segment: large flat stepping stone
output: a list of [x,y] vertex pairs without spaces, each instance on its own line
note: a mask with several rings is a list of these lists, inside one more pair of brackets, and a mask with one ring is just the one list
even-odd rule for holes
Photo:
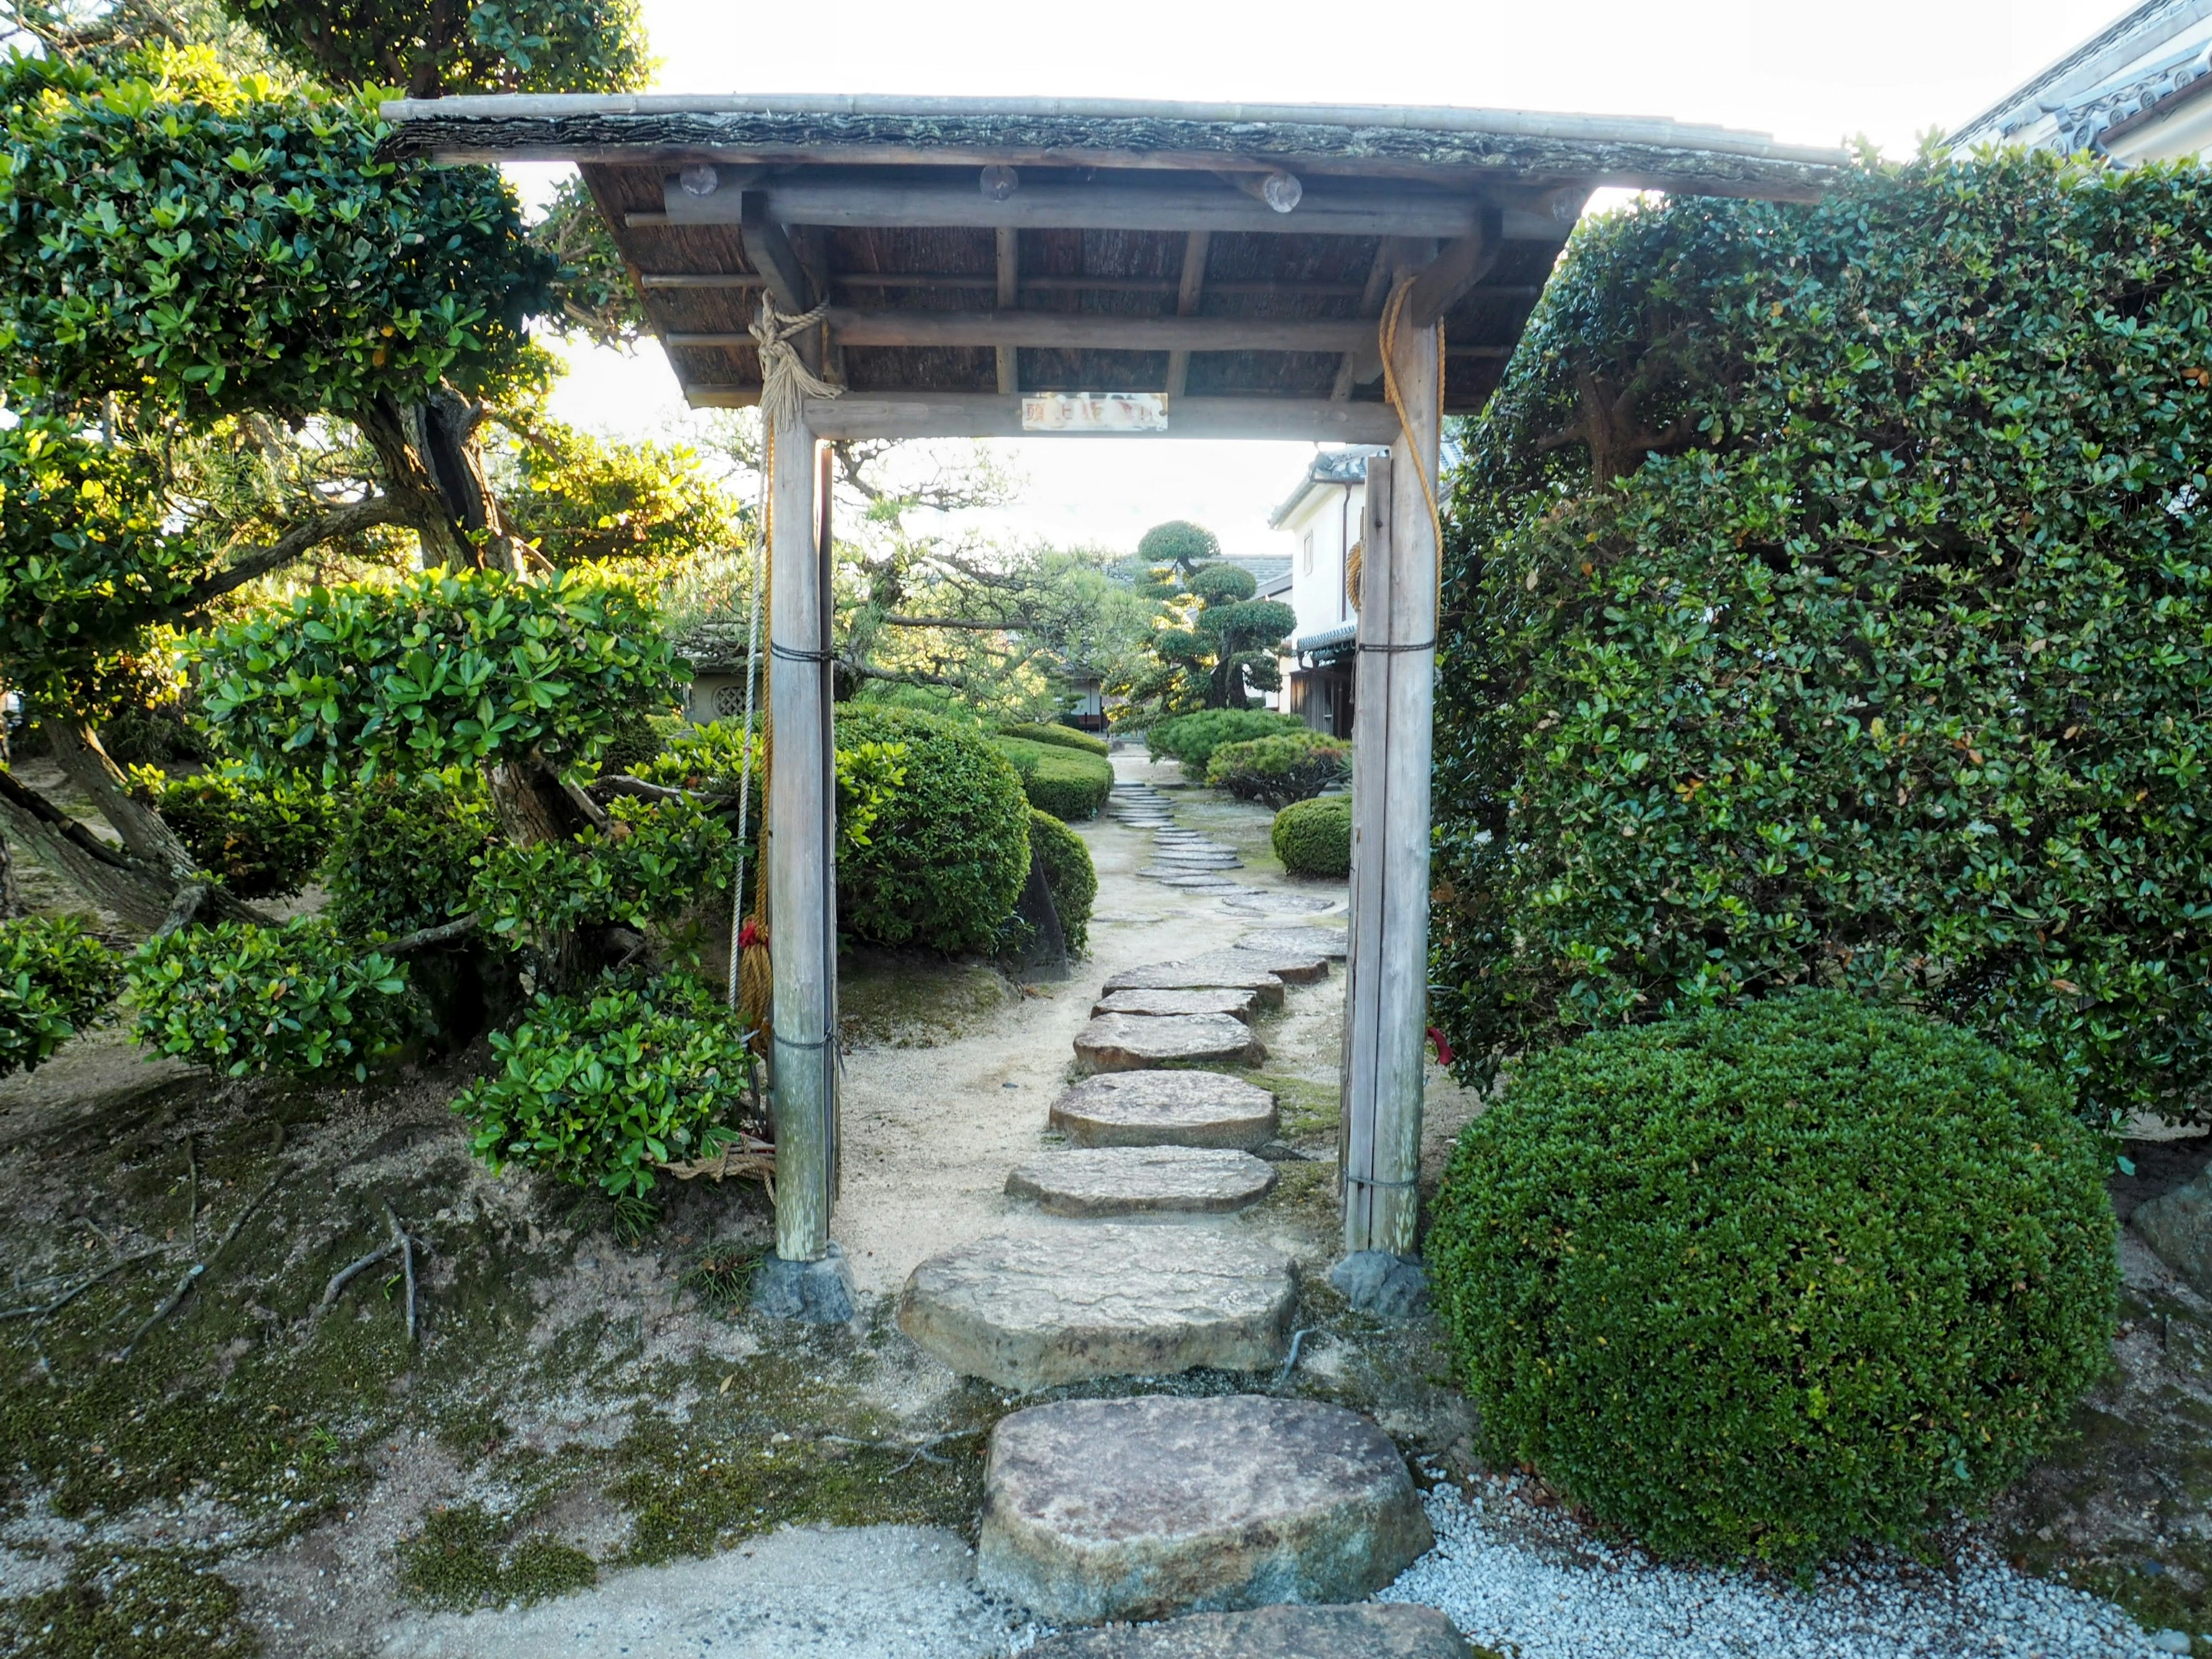
[[1105,994],[1121,990],[1154,990],[1231,988],[1252,990],[1270,1006],[1279,1006],[1283,1000],[1283,981],[1249,958],[1225,951],[1183,962],[1162,963],[1124,970],[1108,979],[1102,989]]
[[1273,890],[1255,892],[1237,901],[1231,908],[1254,914],[1316,914],[1333,908],[1340,901],[1321,896]]
[[1245,1612],[1195,1613],[1161,1623],[1065,1632],[1026,1650],[1031,1659],[1472,1659],[1474,1650],[1443,1613],[1416,1604],[1369,1603],[1333,1607],[1272,1606]]
[[1273,926],[1244,935],[1232,948],[1260,947],[1288,948],[1310,951],[1333,960],[1345,960],[1348,954],[1348,933],[1345,929],[1295,924]]
[[1025,1391],[1103,1376],[1170,1375],[1200,1366],[1251,1371],[1279,1364],[1285,1355],[1296,1296],[1294,1267],[1289,1257],[1261,1243],[1186,1228],[1102,1224],[1032,1238],[987,1237],[932,1258],[914,1269],[901,1296],[897,1322],[908,1336],[957,1372]]
[[1146,1146],[1071,1150],[1048,1154],[1011,1172],[1005,1190],[1010,1197],[1030,1200],[1048,1213],[1084,1217],[1105,1217],[1147,1212],[1220,1213],[1243,1209],[1266,1196],[1277,1183],[1275,1167],[1243,1151],[1181,1146]]
[[1277,1137],[1279,1119],[1273,1095],[1268,1090],[1223,1073],[1193,1071],[1149,1071],[1105,1074],[1089,1079],[1063,1093],[1050,1108],[1049,1123],[1077,1147],[1178,1146],[1251,1150]]
[[977,1564],[979,1584],[1059,1625],[1152,1619],[1283,1602],[1339,1603],[1364,1599],[1429,1548],[1432,1537],[1402,1457],[1373,1422],[1344,1408],[1316,1401],[1239,1396],[1068,1401],[1014,1413],[996,1425],[989,1446]]
[[1117,991],[1102,997],[1092,1007],[1091,1014],[1125,1013],[1152,1016],[1195,1014],[1223,1014],[1249,1021],[1260,1000],[1256,993],[1243,989],[1217,988],[1195,990],[1157,990]]
[[1327,977],[1330,958],[1322,952],[1302,946],[1285,946],[1249,938],[1231,947],[1232,957],[1255,961],[1288,983],[1308,983]]
[[1155,1067],[1170,1063],[1256,1063],[1267,1052],[1247,1024],[1231,1016],[1215,1014],[1154,1016],[1115,1013],[1094,1017],[1073,1039],[1078,1062],[1092,1072],[1119,1072]]

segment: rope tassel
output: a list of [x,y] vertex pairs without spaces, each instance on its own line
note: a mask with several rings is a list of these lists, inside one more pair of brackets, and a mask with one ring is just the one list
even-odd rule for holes
[[808,370],[791,341],[823,322],[829,307],[827,301],[796,317],[779,313],[769,296],[763,293],[757,316],[748,328],[758,347],[762,376],[760,405],[765,423],[772,430],[797,431],[801,424],[805,398],[832,398],[841,394],[842,388]]

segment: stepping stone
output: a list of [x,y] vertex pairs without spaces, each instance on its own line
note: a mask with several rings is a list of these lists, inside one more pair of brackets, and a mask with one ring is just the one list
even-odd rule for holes
[[1109,978],[1102,988],[1103,994],[1121,990],[1156,990],[1223,988],[1249,989],[1258,993],[1262,1001],[1272,1006],[1282,1006],[1284,981],[1246,957],[1225,950],[1188,961],[1163,963],[1125,970]]
[[1256,1063],[1267,1052],[1248,1025],[1231,1016],[1212,1014],[1153,1017],[1116,1013],[1093,1018],[1074,1038],[1077,1060],[1090,1072],[1113,1072],[1150,1068],[1173,1062]]
[[1008,1196],[1032,1200],[1048,1213],[1081,1217],[1107,1217],[1152,1212],[1217,1213],[1240,1210],[1266,1196],[1277,1183],[1273,1166],[1244,1151],[1177,1146],[1099,1148],[1058,1152],[1024,1164],[1010,1174],[1005,1189]]
[[1280,925],[1246,934],[1231,948],[1279,947],[1306,951],[1334,960],[1345,960],[1348,953],[1348,933],[1345,929],[1298,925]]
[[1272,1606],[1247,1612],[1196,1613],[1157,1624],[1066,1632],[1027,1649],[1030,1659],[1473,1659],[1474,1650],[1445,1615],[1433,1608],[1410,1603],[1369,1603],[1332,1607]]
[[1287,983],[1308,983],[1327,977],[1329,957],[1319,951],[1296,945],[1279,945],[1273,943],[1249,938],[1238,941],[1231,949],[1232,957],[1256,961]]
[[1259,999],[1255,992],[1228,987],[1193,990],[1167,991],[1152,990],[1118,991],[1103,996],[1093,1006],[1092,1014],[1122,1013],[1155,1016],[1192,1014],[1225,1014],[1249,1022]]
[[1279,1364],[1285,1353],[1297,1293],[1291,1259],[1263,1243],[1183,1228],[1103,1224],[1028,1238],[994,1237],[975,1241],[926,1261],[913,1271],[901,1295],[897,1322],[909,1337],[962,1376],[981,1377],[1000,1387],[1030,1390],[1103,1376],[1170,1375],[1200,1366],[1248,1372]]
[[1333,908],[1338,901],[1318,896],[1272,890],[1255,894],[1236,903],[1232,908],[1254,913],[1311,914]]
[[1238,883],[1225,876],[1212,874],[1177,872],[1156,877],[1163,884],[1178,888],[1243,893],[1245,890]]
[[1065,1091],[1050,1107],[1049,1123],[1078,1147],[1173,1146],[1253,1150],[1276,1138],[1279,1125],[1274,1095],[1266,1089],[1218,1072],[1146,1071],[1097,1075]]
[[1353,1412],[1317,1401],[1237,1395],[1066,1401],[1015,1413],[1000,1420],[990,1437],[977,1564],[979,1585],[1057,1625],[1162,1618],[1194,1611],[1232,1610],[1285,1601],[1334,1604],[1359,1600],[1386,1585],[1433,1542],[1404,1462],[1381,1429]]
[[1194,869],[1222,868],[1240,866],[1243,861],[1234,853],[1194,853],[1168,849],[1156,849],[1153,857],[1161,864]]

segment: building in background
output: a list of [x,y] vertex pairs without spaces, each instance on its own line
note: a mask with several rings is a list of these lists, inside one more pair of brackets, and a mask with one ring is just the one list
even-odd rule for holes
[[2124,164],[2195,156],[2212,147],[2212,0],[2152,0],[2135,8],[1952,133],[1947,142],[1954,155],[1989,143],[2014,144],[2067,153],[2092,152]]
[[1352,733],[1353,653],[1358,617],[1346,580],[1347,558],[1360,539],[1366,461],[1388,452],[1381,448],[1357,447],[1317,452],[1297,486],[1270,517],[1270,527],[1285,535],[1291,544],[1287,592],[1263,596],[1282,598],[1296,612],[1297,622],[1281,660],[1282,690],[1269,696],[1270,706],[1297,715],[1316,730],[1346,738]]

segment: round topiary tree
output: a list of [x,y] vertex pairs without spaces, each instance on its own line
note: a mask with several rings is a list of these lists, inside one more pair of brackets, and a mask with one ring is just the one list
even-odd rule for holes
[[1087,951],[1088,926],[1097,889],[1096,871],[1087,847],[1079,836],[1057,817],[1033,807],[1030,813],[1031,857],[1043,865],[1047,884],[1070,956],[1079,956]]
[[1468,1127],[1451,1158],[1436,1206],[1430,1267],[1458,1365],[1480,1411],[1487,1456],[1533,1465],[1562,1492],[1664,1556],[1802,1564],[1864,1540],[1905,1542],[2019,1474],[2107,1364],[2118,1285],[2102,1153],[2057,1081],[1969,1034],[1834,991],[1591,1036],[1523,1065],[1502,1101]]
[[1019,775],[979,726],[913,709],[845,704],[836,711],[836,739],[841,750],[866,743],[896,746],[904,769],[904,786],[884,800],[863,844],[842,848],[837,873],[840,919],[854,935],[885,945],[918,945],[950,954],[989,951],[1019,897],[1030,861],[1030,809]]
[[1352,835],[1352,797],[1341,793],[1296,802],[1278,811],[1270,834],[1273,848],[1288,872],[1299,875],[1340,878],[1349,875]]

